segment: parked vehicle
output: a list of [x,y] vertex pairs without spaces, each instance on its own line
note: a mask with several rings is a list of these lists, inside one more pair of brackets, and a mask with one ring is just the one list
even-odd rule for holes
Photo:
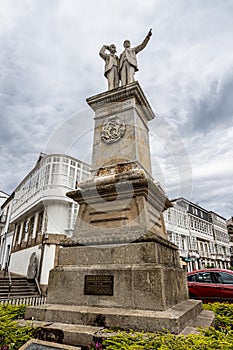
[[200,299],[204,302],[224,301],[233,302],[233,271],[215,268],[210,268],[212,269],[195,270],[187,273],[187,277],[189,293],[190,298],[196,299]]

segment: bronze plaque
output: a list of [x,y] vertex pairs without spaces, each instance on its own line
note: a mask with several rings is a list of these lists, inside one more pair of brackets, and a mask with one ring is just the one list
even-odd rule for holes
[[113,294],[113,283],[114,279],[112,275],[85,275],[84,294],[85,295],[105,295],[112,296]]

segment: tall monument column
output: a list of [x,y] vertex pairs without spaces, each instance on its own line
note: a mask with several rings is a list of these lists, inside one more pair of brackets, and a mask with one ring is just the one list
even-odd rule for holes
[[171,205],[161,188],[153,180],[151,174],[151,163],[149,146],[148,121],[152,120],[155,116],[138,82],[134,82],[125,86],[88,98],[87,102],[95,112],[95,121],[91,178],[79,184],[80,190],[66,194],[80,204],[80,208],[75,230],[74,237],[64,242],[65,245],[80,244],[85,245],[100,244],[127,243],[144,239],[149,236],[154,239],[167,239],[161,214],[163,210]]
[[[134,82],[125,86],[88,98],[87,102],[95,112],[95,117],[92,170],[90,179],[79,183],[79,189],[68,193],[69,197],[78,202],[80,206],[74,234],[71,238],[64,240],[62,249],[59,256],[59,266],[50,273],[50,285],[48,296],[49,303],[56,303],[93,306],[116,307],[127,309],[165,310],[179,302],[187,300],[187,288],[184,272],[180,266],[177,247],[168,241],[162,215],[163,211],[171,205],[160,186],[153,181],[151,174],[151,165],[149,145],[148,122],[154,118],[154,114],[138,82]],[[63,282],[69,280],[68,284]]]
[[148,122],[152,120],[155,116],[138,82],[134,82],[126,86],[97,95],[87,99],[87,103],[95,111],[95,122],[93,147],[92,168],[92,174],[99,176],[101,173],[101,168],[105,168],[132,163],[139,168],[144,169],[147,174],[151,176],[151,164],[149,144],[148,126]]
[[[77,190],[66,194],[80,205],[73,237],[63,240],[63,248],[59,251],[58,265],[50,272],[47,301],[48,305],[27,308],[26,318],[33,317],[37,320],[55,323],[56,327],[67,330],[70,323],[81,326],[117,328],[141,330],[154,332],[166,329],[177,334],[194,321],[202,311],[201,301],[189,300],[185,271],[181,268],[177,246],[168,241],[162,213],[172,205],[159,185],[152,179],[149,143],[149,131],[148,124],[155,116],[138,82],[134,82],[134,74],[138,69],[135,55],[146,46],[151,36],[151,29],[141,45],[131,48],[128,39],[124,43],[125,49],[121,55],[119,67],[115,67],[118,61],[112,44],[109,56],[101,48],[101,56],[106,62],[105,69],[110,87],[117,71],[121,75],[122,85],[89,98],[87,102],[94,112],[94,134],[91,178],[80,183]],[[212,323],[214,317],[211,313],[206,326]],[[94,334],[97,328],[91,328]],[[85,327],[80,332],[87,332]]]

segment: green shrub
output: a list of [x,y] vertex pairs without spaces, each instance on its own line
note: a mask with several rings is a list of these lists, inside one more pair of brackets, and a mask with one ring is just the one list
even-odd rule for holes
[[0,306],[0,350],[12,350],[17,349],[30,339],[32,336],[32,331],[31,327],[18,327],[16,320],[24,317],[25,307],[24,305],[16,306],[8,305]]
[[224,330],[229,328],[229,329],[233,330],[233,304],[223,303],[218,302],[216,303],[203,304],[204,309],[208,310],[212,310],[215,314],[215,317],[216,329],[220,330],[224,332]]
[[103,346],[108,350],[143,350],[141,349],[150,350],[154,349],[157,350],[207,350],[211,349],[222,350],[233,350],[233,332],[226,334],[221,332],[214,329],[209,330],[202,334],[193,334],[186,336],[178,336],[171,334],[166,334],[158,333],[160,334],[144,333],[131,333],[121,332],[117,335],[111,338],[108,338],[103,341]]
[[[221,303],[214,303],[212,304],[205,304],[204,308],[215,312],[216,320],[216,328],[200,330],[200,334],[193,334],[186,336],[178,336],[168,333],[162,333],[134,332],[128,332],[124,331],[118,332],[115,336],[107,338],[103,341],[103,345],[99,342],[93,345],[91,349],[122,350],[181,350],[233,350],[233,304]],[[25,306],[13,306],[8,305],[4,306],[0,306],[0,350],[16,350],[32,337],[33,329],[29,327],[17,327],[16,319],[24,318]]]

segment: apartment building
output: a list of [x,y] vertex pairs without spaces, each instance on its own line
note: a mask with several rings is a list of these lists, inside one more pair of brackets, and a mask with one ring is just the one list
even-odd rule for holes
[[12,242],[14,230],[14,225],[10,225],[10,216],[11,212],[13,195],[10,196],[5,193],[2,191],[0,191],[0,269],[6,269],[7,271],[10,255],[10,250]]
[[209,267],[230,268],[230,247],[226,224],[226,220],[216,213],[209,211],[183,198],[172,200],[173,207],[168,209],[164,214],[164,218],[169,240],[176,244],[179,248],[181,260],[181,264],[190,271],[197,269]]
[[233,217],[231,217],[231,218],[227,220],[227,226],[228,234],[230,238],[230,251],[231,257],[230,255],[231,263],[231,267],[233,267]]
[[46,289],[48,282],[49,271],[56,265],[61,240],[72,235],[79,206],[66,196],[66,193],[77,188],[79,181],[88,178],[90,173],[90,166],[85,163],[67,155],[57,154],[47,155],[41,154],[35,166],[17,187],[14,192],[10,217],[10,222],[14,227],[14,237],[11,246],[11,254],[9,264],[9,271],[26,276],[30,278],[37,277],[42,288]]

